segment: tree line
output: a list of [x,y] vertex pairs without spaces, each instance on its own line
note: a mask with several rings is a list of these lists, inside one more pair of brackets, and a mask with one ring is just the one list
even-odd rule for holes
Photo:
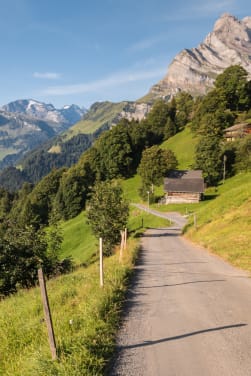
[[191,125],[193,131],[199,135],[199,140],[196,149],[196,158],[195,167],[202,170],[207,183],[210,185],[215,185],[222,179],[224,158],[226,162],[226,175],[230,176],[240,171],[250,171],[251,167],[251,140],[250,136],[238,139],[234,142],[228,143],[224,142],[224,130],[237,122],[251,121],[251,81],[248,80],[248,74],[245,69],[238,65],[229,67],[221,74],[216,77],[214,89],[202,98],[197,98],[194,107],[194,112]]
[[[138,172],[141,177],[140,195],[145,199],[147,194],[152,193],[154,185],[158,185],[169,170],[177,167],[177,159],[172,151],[160,149],[159,144],[176,134],[187,126],[191,126],[194,133],[199,136],[194,167],[202,170],[208,184],[216,184],[222,177],[222,164],[224,155],[227,155],[227,174],[230,175],[240,171],[250,170],[251,136],[227,145],[223,141],[223,130],[239,119],[249,119],[251,106],[250,83],[247,79],[247,72],[239,66],[229,68],[216,79],[215,88],[204,97],[195,99],[187,93],[180,93],[169,102],[161,99],[156,101],[146,119],[140,121],[122,119],[118,125],[100,135],[91,147],[83,153],[76,164],[69,168],[65,167],[54,169],[35,185],[26,182],[18,192],[9,192],[4,189],[0,189],[0,295],[15,291],[20,286],[27,287],[35,283],[35,269],[42,263],[48,276],[52,275],[70,267],[69,259],[61,264],[58,257],[58,251],[61,241],[57,223],[61,220],[67,220],[76,216],[85,208],[88,201],[92,207],[100,206],[99,198],[103,196],[106,203],[113,197],[121,197],[121,189],[109,186],[110,182],[122,178],[128,178]],[[111,247],[118,239],[119,233],[117,228],[113,237],[107,247]],[[121,207],[124,223],[127,213],[126,207]],[[95,220],[95,209],[88,219]],[[49,224],[51,231],[45,231]]]
[[[95,197],[99,197],[103,188],[103,197],[109,200],[121,197],[121,189],[115,186],[109,190],[109,182],[119,178],[127,178],[134,175],[137,170],[141,171],[150,151],[151,166],[148,161],[148,169],[152,166],[154,158],[158,158],[158,163],[162,163],[161,172],[166,171],[177,163],[176,159],[172,152],[168,153],[155,146],[176,133],[183,125],[180,120],[176,122],[176,105],[174,101],[170,104],[160,100],[154,106],[148,118],[141,122],[123,120],[115,127],[103,133],[89,149],[82,155],[77,163],[69,168],[65,167],[53,170],[35,185],[25,182],[17,192],[9,192],[2,188],[0,192],[0,238],[2,242],[0,248],[0,265],[1,269],[0,278],[0,294],[4,295],[15,291],[19,287],[28,287],[34,284],[36,280],[36,269],[42,264],[46,275],[49,276],[71,267],[69,260],[59,263],[58,250],[61,241],[60,236],[56,236],[59,230],[55,231],[58,221],[72,218],[79,214],[85,207],[87,200],[95,206]],[[112,246],[118,239],[119,233],[117,229],[112,228],[112,235],[105,245],[107,255]],[[150,179],[143,176],[143,184],[149,186],[156,183],[158,178],[153,173]],[[119,210],[124,213],[123,224],[127,216],[127,208],[122,206]],[[94,222],[95,210],[92,215],[89,211],[90,221]],[[18,244],[12,241],[18,239]],[[49,226],[50,231],[46,230]]]

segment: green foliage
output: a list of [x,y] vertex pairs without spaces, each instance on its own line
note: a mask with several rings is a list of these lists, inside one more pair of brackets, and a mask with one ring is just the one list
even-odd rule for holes
[[4,221],[8,215],[10,211],[11,207],[13,203],[13,199],[14,199],[13,195],[4,189],[2,188],[0,188],[0,222]]
[[164,134],[164,139],[166,140],[170,138],[171,137],[176,134],[176,126],[175,122],[170,118],[172,117],[168,118],[164,127],[163,136]]
[[[202,100],[197,101],[195,114],[192,123],[192,129],[197,131],[200,135],[200,140],[196,148],[195,157],[196,155],[195,167],[203,170],[206,181],[209,185],[217,184],[222,177],[223,163],[223,154],[227,159],[226,167],[228,176],[232,174],[234,170],[233,167],[237,152],[234,147],[225,146],[223,142],[223,130],[234,124],[236,113],[232,111],[247,110],[250,106],[250,99],[249,84],[247,81],[247,73],[241,66],[233,66],[228,68],[216,78],[215,85],[215,89],[211,90]],[[241,169],[240,159],[243,161],[244,153],[239,152],[238,161],[235,167]]]
[[22,184],[27,181],[28,181],[28,177],[26,175],[24,171],[20,171],[20,170],[12,166],[4,169],[0,174],[0,186],[3,187],[10,192],[14,192],[21,188]]
[[147,192],[153,193],[152,185],[159,185],[162,181],[163,177],[166,175],[169,170],[176,168],[177,164],[177,160],[174,154],[171,150],[164,150],[156,145],[147,149],[143,152],[142,157],[140,164],[138,168],[138,174],[141,176],[142,182],[140,189],[140,194],[142,198],[147,198]]
[[161,135],[163,129],[169,117],[169,107],[168,103],[163,100],[159,99],[154,104],[150,112],[147,117],[147,121],[150,126],[154,129],[157,134]]
[[0,295],[7,295],[17,291],[19,287],[28,288],[34,285],[37,279],[37,270],[40,265],[44,265],[46,275],[52,273],[52,263],[46,253],[47,245],[45,237],[42,231],[37,232],[32,226],[21,227],[21,228],[9,223],[7,228],[1,237],[0,246]]
[[210,185],[215,185],[220,180],[222,176],[221,172],[222,168],[222,163],[221,158],[222,154],[221,149],[221,140],[218,136],[208,134],[208,135],[201,138],[196,148],[196,163],[195,167],[202,170],[206,181]]
[[236,66],[231,66],[225,70],[222,74],[218,75],[215,81],[215,88],[221,90],[223,96],[224,96],[226,103],[226,108],[233,111],[237,111],[241,110],[242,111],[250,108],[250,86],[247,81],[248,72],[244,68],[239,65],[234,65]]
[[127,132],[126,128],[122,127],[120,124],[115,127],[107,132],[103,133],[95,145],[96,148],[99,152],[99,160],[100,176],[104,177],[108,179],[118,178],[122,176],[127,177],[130,175],[132,167],[133,156],[132,155],[132,151],[129,134]]
[[102,237],[104,241],[104,252],[108,255],[112,253],[114,245],[120,241],[120,231],[123,230],[126,225],[129,213],[128,203],[122,198],[122,188],[115,183],[107,181],[107,182],[98,182],[93,189],[90,201],[88,203],[87,217],[93,231],[94,235],[98,238]]
[[170,103],[160,99],[155,102],[152,108],[145,121],[148,129],[152,131],[154,140],[153,144],[160,143],[163,139],[167,139],[176,134],[177,130],[182,130],[185,126],[190,118],[193,106],[193,99],[188,93],[182,92],[172,99]]
[[40,181],[35,187],[30,194],[29,199],[31,206],[30,210],[35,214],[33,215],[38,217],[39,224],[48,224],[49,215],[52,210],[54,200],[58,191],[61,178],[65,170],[63,169],[57,169],[59,170],[54,170]]
[[83,209],[85,205],[86,199],[89,192],[89,186],[93,183],[94,179],[93,173],[90,169],[88,163],[83,163],[82,168],[75,166],[68,170],[64,172],[60,181],[60,184],[56,194],[53,207],[59,218],[65,219],[69,219],[74,217],[80,213]]
[[236,145],[236,157],[235,166],[234,164],[235,171],[242,172],[247,172],[251,171],[251,135],[249,135],[240,140],[236,142],[235,147]]
[[191,117],[191,114],[193,110],[194,103],[193,98],[190,94],[185,92],[180,92],[182,93],[178,93],[175,97],[176,108],[175,119],[176,126],[179,131],[181,131],[186,125],[189,121]]

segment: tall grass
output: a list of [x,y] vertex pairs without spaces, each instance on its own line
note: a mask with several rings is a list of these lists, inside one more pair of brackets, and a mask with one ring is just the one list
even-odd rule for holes
[[209,201],[206,206],[201,206],[196,210],[197,220],[197,230],[192,224],[193,220],[191,219],[186,232],[186,236],[209,249],[213,252],[219,255],[227,261],[238,267],[251,271],[251,172],[244,174],[240,174],[228,180],[218,188],[217,197],[213,200]]
[[74,376],[79,375],[102,375],[106,364],[114,348],[114,336],[117,328],[122,300],[128,275],[131,269],[134,257],[135,241],[129,241],[129,247],[124,255],[123,264],[119,263],[117,254],[104,260],[105,284],[103,289],[99,287],[99,271],[97,263],[85,268],[81,268],[72,273],[47,282],[47,286],[53,320],[58,351],[58,361],[51,361],[39,290],[36,288],[29,291],[21,291],[15,296],[8,298],[0,303],[1,314],[0,319],[0,334],[1,338],[0,347],[0,374],[5,376],[56,375]]
[[[128,278],[131,274],[138,249],[138,239],[131,237],[128,241],[128,245],[120,264],[118,248],[114,255],[104,260],[104,288],[99,288],[99,263],[95,262],[85,268],[80,267],[73,273],[48,281],[47,289],[50,302],[58,353],[58,361],[51,361],[45,322],[43,320],[43,312],[39,288],[34,288],[27,291],[23,290],[17,294],[0,302],[0,375],[9,376],[70,376],[96,376],[103,375],[108,361],[114,351],[115,341],[115,334],[117,330],[124,296],[127,286]],[[129,224],[129,234],[136,236],[147,227],[166,226],[169,222],[136,209],[132,209]],[[74,230],[83,224],[84,234],[88,231],[88,225],[84,222],[85,214],[81,212],[79,216],[65,224],[65,234],[78,244],[83,236],[81,231]],[[79,254],[77,247],[69,245],[69,249],[64,248],[64,256],[71,255],[78,260]],[[95,244],[89,237],[89,247],[96,248]]]

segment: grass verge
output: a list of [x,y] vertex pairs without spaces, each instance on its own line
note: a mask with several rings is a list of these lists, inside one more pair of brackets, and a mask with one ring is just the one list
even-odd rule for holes
[[62,276],[47,283],[47,288],[50,301],[58,352],[58,360],[53,362],[50,358],[49,347],[47,341],[46,327],[44,322],[40,294],[38,287],[27,291],[21,291],[15,296],[8,298],[0,303],[1,316],[0,321],[0,334],[1,338],[0,349],[1,356],[0,363],[0,374],[7,376],[30,376],[35,374],[43,376],[62,375],[67,376],[102,375],[106,364],[114,349],[114,337],[120,315],[120,309],[126,287],[128,276],[131,272],[136,250],[136,240],[129,240],[128,248],[124,254],[123,263],[119,263],[117,254],[104,260],[105,282],[104,288],[99,288],[99,270],[98,263],[94,263],[87,268],[80,268],[72,274]]
[[214,253],[218,255],[235,266],[251,272],[251,172],[244,174],[240,174],[228,180],[218,188],[217,197],[213,200],[209,201],[206,205],[198,207],[196,211],[197,223],[197,229],[193,225],[193,216],[190,220],[185,232],[185,236],[205,247]]
[[[164,228],[169,222],[136,209],[131,209],[129,228],[130,238],[121,263],[119,263],[118,251],[112,256],[104,260],[104,288],[99,288],[99,263],[95,262],[85,268],[80,267],[73,273],[48,281],[47,286],[58,351],[58,361],[52,361],[50,355],[46,327],[43,318],[43,312],[39,288],[34,288],[27,291],[23,290],[16,294],[0,302],[0,374],[7,376],[70,376],[100,376],[104,374],[108,362],[113,353],[115,344],[115,336],[121,315],[121,309],[130,274],[131,275],[139,247],[138,234],[148,227],[160,226]],[[75,226],[83,223],[85,213],[81,213],[78,217],[66,223],[66,234],[68,230],[77,245],[83,235],[79,232],[74,233]],[[65,247],[64,255],[79,259],[79,252],[74,253],[74,247],[69,247],[68,254]],[[82,230],[85,234],[87,229],[84,225]]]

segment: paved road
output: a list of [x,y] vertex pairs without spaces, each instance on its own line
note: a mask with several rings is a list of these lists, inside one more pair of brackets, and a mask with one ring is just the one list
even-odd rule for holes
[[176,223],[170,228],[148,230],[142,240],[142,251],[136,270],[134,282],[128,296],[124,321],[117,340],[118,348],[114,366],[108,375],[136,376],[251,376],[251,280],[246,273],[232,267],[206,251],[193,245],[180,236],[180,227],[184,220],[176,215]]
[[185,217],[181,216],[180,214],[176,212],[172,212],[164,213],[158,211],[147,207],[143,205],[134,203],[136,204],[131,204],[134,206],[140,209],[150,213],[156,216],[167,219],[176,224],[180,229],[185,225],[186,221]]

